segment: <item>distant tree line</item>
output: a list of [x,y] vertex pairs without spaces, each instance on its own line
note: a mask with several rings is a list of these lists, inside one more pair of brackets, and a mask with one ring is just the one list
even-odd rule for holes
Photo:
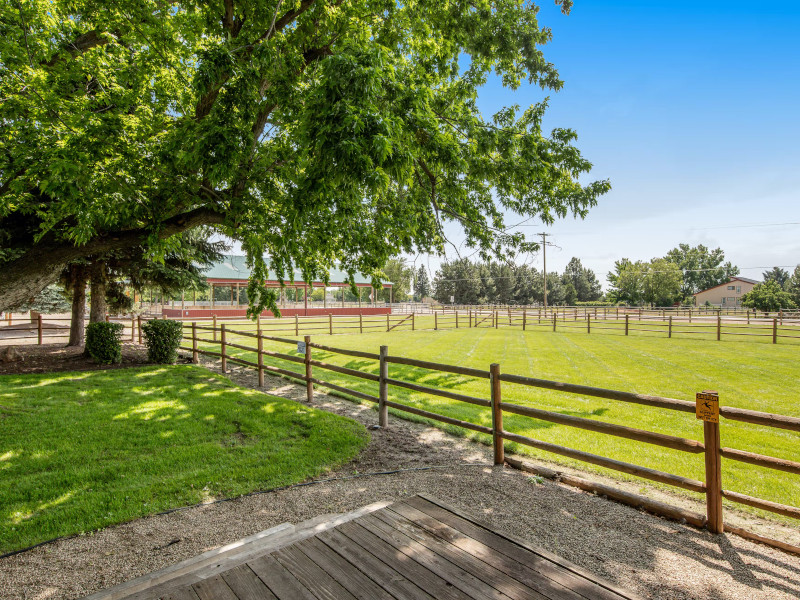
[[739,274],[739,268],[726,261],[723,250],[718,248],[712,250],[701,244],[693,247],[682,243],[662,257],[656,257],[649,261],[635,261],[625,258],[615,262],[614,271],[608,274],[607,279],[610,287],[607,295],[609,300],[630,305],[639,305],[668,306],[676,304],[692,304],[693,294],[726,282],[732,277]]
[[797,265],[792,274],[780,267],[774,267],[770,270],[762,273],[763,283],[756,286],[741,299],[744,307],[765,311],[776,311],[788,309],[794,309],[800,306],[800,265]]
[[[542,272],[528,265],[473,261],[465,258],[443,264],[430,283],[425,269],[421,266],[417,273],[415,287],[415,297],[420,300],[430,294],[438,302],[448,304],[452,302],[458,304],[499,304],[520,305],[541,304],[544,300],[544,284]],[[599,301],[602,297],[602,288],[593,271],[583,267],[578,258],[573,258],[562,273],[553,272],[547,273],[547,297],[549,305],[573,305],[578,302]]]

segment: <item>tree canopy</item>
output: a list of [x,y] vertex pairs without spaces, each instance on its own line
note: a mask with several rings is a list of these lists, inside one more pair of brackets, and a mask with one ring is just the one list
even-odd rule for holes
[[725,259],[724,251],[720,248],[711,250],[702,244],[692,247],[682,242],[679,246],[669,251],[664,258],[668,261],[678,266],[683,273],[682,278],[681,292],[682,300],[688,300],[694,294],[729,281],[731,277],[739,275],[740,269]]
[[566,300],[568,305],[572,305],[576,302],[587,302],[599,300],[602,296],[602,288],[593,271],[582,266],[581,261],[574,256],[567,265],[562,276],[562,280],[565,286],[572,286],[574,301]]
[[622,302],[632,305],[640,305],[646,303],[657,306],[668,306],[681,299],[681,287],[684,280],[681,271],[677,265],[665,258],[654,258],[649,262],[639,261],[633,262],[625,257],[615,262],[615,270],[606,277],[611,287],[608,293],[609,298],[616,302]]
[[767,312],[778,311],[782,309],[792,309],[797,307],[789,292],[785,291],[781,285],[775,280],[768,280],[761,284],[758,284],[749,292],[742,297],[742,305],[746,307]]
[[771,281],[776,282],[781,289],[786,289],[791,277],[790,273],[784,269],[776,266],[770,270],[761,273],[765,283]]
[[[437,1],[221,0],[215,3],[72,0],[1,0],[0,53],[4,74],[0,82],[0,136],[0,261],[4,273],[0,309],[24,301],[53,281],[70,261],[143,244],[157,261],[169,248],[168,237],[207,224],[240,242],[254,271],[248,291],[253,313],[275,302],[275,292],[262,287],[269,267],[287,281],[297,266],[305,280],[324,279],[333,266],[370,275],[376,285],[387,259],[402,252],[441,252],[447,242],[443,225],[454,220],[464,229],[466,244],[485,258],[534,249],[521,234],[504,231],[504,212],[537,217],[546,223],[570,214],[583,217],[609,187],[608,181],[578,182],[592,166],[573,145],[576,135],[571,129],[541,130],[547,99],[528,107],[509,106],[484,119],[476,102],[479,89],[493,73],[511,90],[526,83],[557,91],[563,83],[540,48],[552,38],[550,30],[539,25],[535,4],[520,0]],[[571,1],[558,1],[568,13]]]

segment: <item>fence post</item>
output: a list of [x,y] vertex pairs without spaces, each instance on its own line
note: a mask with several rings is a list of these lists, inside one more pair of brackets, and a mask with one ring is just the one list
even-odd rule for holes
[[220,329],[220,345],[221,349],[220,354],[221,354],[222,372],[227,374],[227,367],[226,344],[226,330],[224,322]]
[[263,388],[265,385],[264,371],[263,352],[263,338],[259,331],[257,338],[257,348],[258,382],[259,387]]
[[[360,311],[359,316],[359,333],[363,334],[363,315]],[[413,312],[412,314],[412,324],[413,322]]]
[[591,331],[591,314],[587,313],[586,318],[587,316],[587,333],[588,335]]
[[413,312],[412,311],[411,320],[412,331],[415,331],[415,312]]
[[110,314],[106,313],[105,318],[105,322],[110,322]]
[[438,313],[434,311],[434,321],[435,319],[434,325],[434,329],[437,330],[438,330]]
[[131,317],[131,342],[132,344],[135,340],[135,317],[132,312]]
[[689,308],[688,321],[691,325],[692,321],[692,308]]
[[672,315],[669,316],[668,331],[668,337],[671,338],[672,336],[672,331],[673,319]]
[[625,316],[625,335],[628,336],[629,334],[629,314],[626,313]]
[[556,332],[556,324],[557,314],[555,310],[553,313],[553,332]]
[[504,465],[504,450],[503,439],[501,436],[503,429],[501,401],[502,402],[501,392],[500,369],[500,365],[494,362],[490,367],[491,396],[492,412],[492,425],[494,456],[494,465]]
[[499,326],[499,315],[497,310],[494,311],[495,328],[497,329]]
[[749,326],[750,322],[750,311],[748,308],[747,313],[747,323]]
[[641,321],[642,319],[642,310],[641,306],[638,310],[638,320]]
[[704,421],[705,467],[707,514],[707,527],[713,533],[723,533],[722,497],[721,470],[720,439],[719,423]]
[[783,323],[783,308],[779,309],[779,314],[780,324],[782,327]]
[[329,313],[329,334],[332,335],[333,333],[333,324],[332,313]]
[[522,330],[525,331],[526,329],[526,309],[523,309],[523,315],[522,326]]
[[773,333],[772,331],[773,344],[777,344],[777,319],[773,317]]
[[216,314],[212,314],[213,322],[213,340],[217,342],[217,318]]
[[196,322],[192,322],[192,326],[191,330],[192,334],[192,364],[199,364],[199,358],[197,348],[198,348],[197,339],[197,335]]
[[387,332],[391,331],[390,330],[390,313],[387,313],[386,318],[386,322]]
[[297,314],[295,314],[295,335],[298,336],[299,336],[299,319]]
[[385,404],[388,399],[388,385],[387,381],[388,375],[388,365],[386,358],[388,355],[388,346],[380,346],[379,384],[379,426],[385,429],[388,425],[388,408]]
[[455,312],[455,324],[457,330],[459,327],[458,309]]
[[138,315],[137,318],[138,338],[138,342],[141,346],[142,342],[142,319],[141,315]]
[[717,324],[717,341],[721,341],[721,317],[718,313]]
[[304,336],[305,348],[305,355],[304,359],[305,367],[305,374],[306,386],[307,400],[310,404],[313,399],[312,365],[311,364],[311,336],[307,335]]
[[42,345],[43,341],[43,322],[41,313],[40,312],[37,316],[38,341],[38,345]]

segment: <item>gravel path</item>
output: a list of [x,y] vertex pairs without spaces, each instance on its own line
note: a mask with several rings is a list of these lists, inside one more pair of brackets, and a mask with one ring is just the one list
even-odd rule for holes
[[[548,480],[542,481],[510,468],[491,466],[491,449],[425,426],[390,417],[389,429],[372,431],[372,441],[358,459],[330,477],[336,480],[182,510],[170,514],[145,518],[88,535],[46,545],[0,561],[0,599],[74,599],[284,522],[297,523],[320,514],[346,512],[379,500],[402,499],[418,493],[430,494],[465,511],[499,529],[524,538],[646,597],[671,600],[710,599],[770,600],[800,597],[800,558],[729,535],[716,536],[679,523],[668,521]],[[377,413],[370,408],[317,393],[315,406],[356,418],[369,427],[377,423]],[[269,377],[266,385],[272,393],[302,401],[306,389]],[[761,526],[783,540],[798,534],[794,530],[739,515],[739,523]],[[234,368],[231,377],[238,384],[254,386],[256,377],[252,371]],[[398,469],[421,469],[392,474],[373,475],[369,473]],[[648,496],[666,498],[662,493],[648,489]],[[641,493],[639,483],[629,488]],[[673,495],[669,501],[684,502]]]

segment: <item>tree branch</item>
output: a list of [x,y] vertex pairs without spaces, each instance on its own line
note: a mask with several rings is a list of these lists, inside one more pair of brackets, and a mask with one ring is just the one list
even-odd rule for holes
[[158,239],[165,239],[182,232],[203,225],[223,224],[225,218],[224,214],[202,207],[177,215],[163,221],[158,229],[143,227],[114,234],[100,234],[83,246],[76,246],[67,241],[57,240],[54,234],[48,234],[34,244],[19,258],[3,264],[4,284],[0,290],[0,310],[5,310],[25,302],[58,278],[60,273],[69,262],[91,255],[103,254],[111,251],[139,245],[155,232]]

